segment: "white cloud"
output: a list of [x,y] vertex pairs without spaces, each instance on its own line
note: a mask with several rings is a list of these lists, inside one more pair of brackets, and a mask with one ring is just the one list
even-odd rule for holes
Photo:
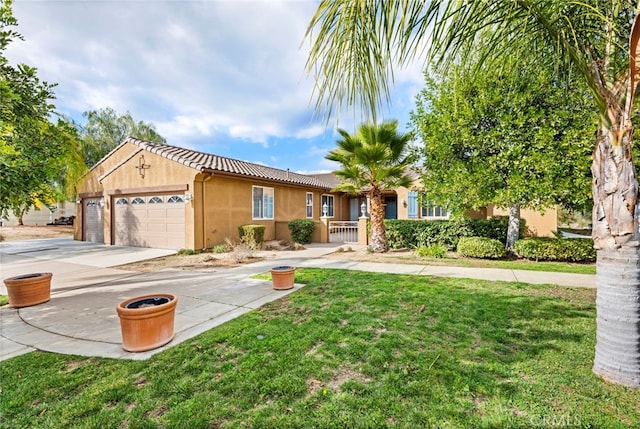
[[[285,152],[274,155],[279,163],[294,164],[285,158],[296,157],[309,168],[336,169],[327,165],[320,152],[317,161],[309,155],[301,155],[309,146],[334,147],[333,123],[327,128],[321,118],[314,118],[312,99],[313,79],[304,72],[309,44],[302,45],[307,25],[318,3],[310,1],[146,1],[136,2],[114,1],[75,2],[63,1],[23,1],[12,4],[24,41],[13,43],[6,52],[11,62],[23,62],[37,67],[39,78],[57,83],[55,104],[60,112],[78,117],[82,111],[111,107],[122,113],[129,110],[135,119],[153,123],[170,144],[198,146],[208,137],[207,148],[226,147],[233,156],[246,157],[231,151],[250,142],[255,157],[264,156],[264,150]],[[417,67],[397,71],[396,84],[403,87],[399,104],[404,109],[410,109],[413,96],[406,97],[407,87],[421,85],[422,75]],[[352,132],[360,121],[360,116],[351,112],[342,115],[338,126]],[[295,147],[299,153],[292,153],[291,140],[303,141]]]

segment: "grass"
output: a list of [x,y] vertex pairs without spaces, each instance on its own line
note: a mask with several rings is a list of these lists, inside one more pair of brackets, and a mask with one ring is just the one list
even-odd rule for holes
[[595,291],[499,282],[298,268],[295,281],[308,284],[303,289],[141,362],[69,356],[36,352],[10,359],[0,365],[0,426],[4,427],[145,428],[168,427],[203,428],[408,428],[425,427],[476,428],[587,427],[617,428],[640,427],[640,391],[607,384],[591,374],[595,332]]
[[596,264],[583,264],[573,263],[540,261],[540,262],[524,260],[495,260],[468,258],[421,258],[415,262],[407,262],[410,263],[421,263],[429,265],[461,266],[464,267],[489,268],[497,268],[515,270],[539,271],[548,272],[561,272],[577,274],[596,274]]

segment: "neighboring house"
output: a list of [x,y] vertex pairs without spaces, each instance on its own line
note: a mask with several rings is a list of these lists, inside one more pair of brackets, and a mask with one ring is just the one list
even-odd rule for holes
[[[42,207],[36,207],[28,211],[23,217],[23,225],[45,225],[49,223],[53,223],[57,218],[75,216],[76,212],[76,203],[69,201],[56,203],[52,210],[43,205]],[[0,226],[13,226],[18,225],[18,220],[16,216],[11,213],[8,217],[0,219]]]
[[[304,218],[313,219],[319,227],[315,231],[313,241],[327,241],[332,232],[345,227],[346,221],[356,221],[362,214],[361,208],[366,199],[364,195],[353,196],[331,191],[339,182],[333,174],[305,175],[173,146],[128,138],[96,164],[79,182],[74,239],[116,245],[178,249],[205,249],[224,243],[226,239],[239,240],[238,227],[245,224],[258,224],[265,225],[265,240],[291,240],[287,223],[294,219]],[[440,219],[449,217],[440,209],[418,204],[417,192],[404,188],[385,192],[386,218],[415,219]],[[357,228],[353,222],[346,228]]]

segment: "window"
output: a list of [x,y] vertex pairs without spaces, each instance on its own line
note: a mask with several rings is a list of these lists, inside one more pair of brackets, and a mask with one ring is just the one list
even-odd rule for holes
[[145,202],[143,198],[137,197],[133,199],[131,203],[133,205],[145,204]]
[[180,196],[175,195],[173,196],[172,196],[167,199],[167,203],[180,203],[184,202],[183,198]]
[[433,205],[426,200],[424,200],[422,206],[422,218],[429,219],[448,219],[450,215],[448,211],[444,207],[440,206]]
[[[332,195],[322,195],[322,215],[328,217],[334,217],[334,196]],[[326,210],[326,215],[325,212],[325,208]]]
[[161,197],[155,196],[149,199],[149,204],[154,204],[163,203],[163,199]]
[[86,205],[88,206],[86,207],[95,207],[97,204],[95,200],[89,200]]
[[116,205],[128,205],[128,200],[125,198],[120,198],[116,201]]
[[274,188],[254,186],[253,191],[252,203],[253,205],[253,219],[274,219]]
[[306,196],[306,217],[309,218],[313,218],[313,193],[307,191]]
[[418,218],[418,193],[414,191],[410,191],[408,194],[407,202],[408,206],[408,218],[410,219],[414,219]]

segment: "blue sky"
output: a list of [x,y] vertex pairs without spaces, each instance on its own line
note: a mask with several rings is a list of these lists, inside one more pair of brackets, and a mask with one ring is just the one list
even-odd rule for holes
[[[19,0],[12,5],[19,31],[26,41],[14,41],[7,50],[7,56],[12,63],[23,62],[37,68],[40,79],[56,84],[56,110],[79,121],[83,111],[111,107],[122,113],[129,111],[135,119],[153,123],[170,144],[304,173],[330,171],[337,166],[323,158],[336,144],[335,126],[353,132],[360,118],[358,114],[347,112],[327,126],[323,120],[314,116],[312,94],[313,80],[305,71],[308,48],[304,41],[304,33],[317,4],[312,1],[79,1],[35,1]],[[417,66],[397,71],[391,107],[383,113],[384,119],[398,119],[403,130],[406,126],[416,93],[423,87],[421,67]]]

